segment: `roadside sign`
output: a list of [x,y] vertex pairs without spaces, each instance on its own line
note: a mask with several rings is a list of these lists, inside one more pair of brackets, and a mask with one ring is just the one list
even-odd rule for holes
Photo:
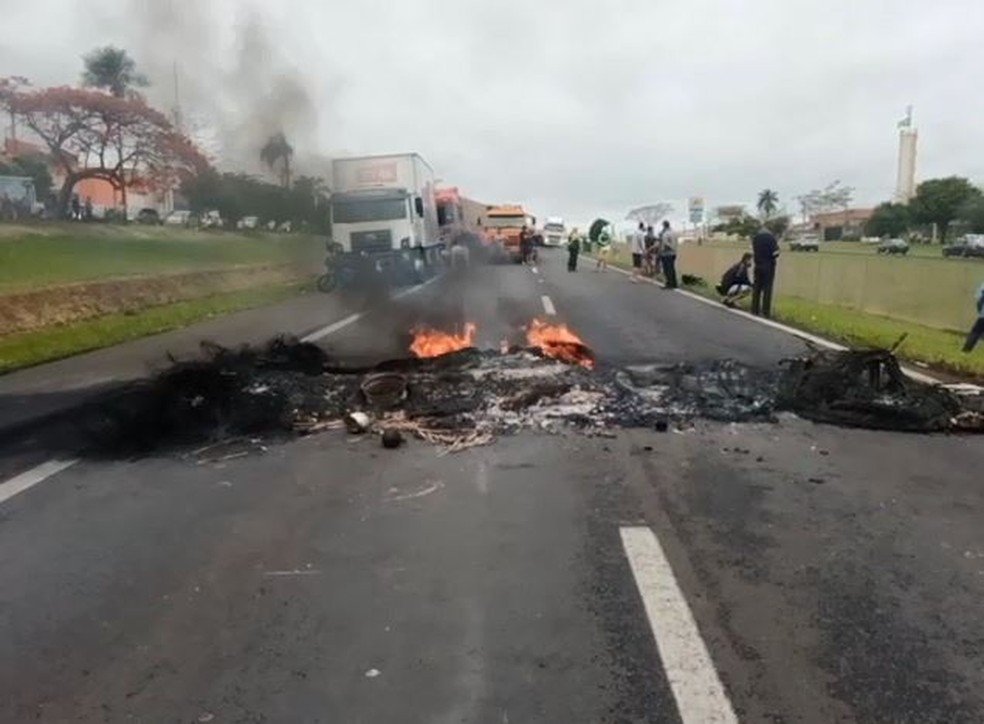
[[702,223],[704,218],[704,201],[703,197],[691,197],[688,202],[689,218],[690,222],[696,224]]

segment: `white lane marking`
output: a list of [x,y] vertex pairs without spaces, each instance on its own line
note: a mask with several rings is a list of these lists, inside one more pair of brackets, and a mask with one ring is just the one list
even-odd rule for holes
[[[359,321],[367,314],[359,312],[351,315],[339,321],[312,332],[301,339],[304,342],[315,342]],[[418,292],[438,279],[440,277],[435,277],[423,283],[405,290],[394,295],[389,299],[398,300]]]
[[[821,337],[769,319],[753,315],[740,309],[733,309],[724,306],[715,301],[684,289],[677,288],[677,293],[699,302],[716,308],[721,311],[730,313],[809,341],[826,348],[837,351],[846,351],[848,347]],[[907,376],[916,381],[932,385],[943,384],[941,380],[903,365],[901,369]],[[656,280],[644,278],[641,281],[655,285],[665,289],[665,284]],[[613,270],[629,277],[632,273],[616,267],[609,267]]]
[[313,575],[320,575],[321,571],[316,569],[297,569],[293,570],[268,571],[263,574],[264,576],[279,577],[306,576]]
[[539,270],[536,266],[530,268],[533,274],[537,275],[539,274]]
[[363,313],[356,313],[339,321],[315,331],[303,337],[302,341],[307,343],[314,342],[332,334],[362,319],[364,315]]
[[77,458],[67,460],[50,460],[18,475],[0,484],[0,504],[54,475],[65,470],[78,462]]
[[647,617],[683,724],[737,724],[738,721],[690,610],[655,534],[647,527],[622,527],[620,531],[624,548],[646,611]]
[[556,316],[557,312],[553,302],[548,295],[542,295],[541,298],[545,313],[550,316]]

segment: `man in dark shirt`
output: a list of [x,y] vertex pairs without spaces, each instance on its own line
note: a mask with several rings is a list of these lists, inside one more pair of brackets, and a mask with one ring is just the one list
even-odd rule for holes
[[754,236],[752,241],[754,261],[754,280],[752,302],[752,314],[771,317],[771,307],[777,260],[780,252],[778,243],[774,235],[764,227]]
[[718,290],[723,298],[722,303],[729,307],[735,307],[737,301],[748,295],[753,288],[749,277],[749,270],[751,266],[753,257],[751,253],[745,253],[739,262],[728,269],[722,277]]

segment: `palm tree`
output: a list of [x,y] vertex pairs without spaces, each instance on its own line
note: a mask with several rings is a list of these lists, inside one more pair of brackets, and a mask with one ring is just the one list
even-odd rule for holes
[[135,62],[123,49],[112,46],[106,46],[92,51],[83,57],[84,69],[82,80],[83,85],[106,90],[116,97],[122,98],[134,92],[133,87],[146,87],[149,83],[147,78],[137,71]]
[[778,207],[778,194],[774,190],[768,189],[764,189],[759,195],[757,203],[757,207],[764,218],[769,218],[775,213]]
[[283,188],[289,188],[291,184],[291,162],[294,150],[287,140],[283,132],[278,132],[270,137],[260,152],[260,158],[272,171],[279,163],[281,166],[280,177]]

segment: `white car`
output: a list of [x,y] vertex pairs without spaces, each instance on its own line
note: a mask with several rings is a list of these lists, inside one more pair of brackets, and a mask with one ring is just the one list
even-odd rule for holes
[[254,229],[258,228],[259,224],[259,218],[256,216],[246,216],[239,220],[237,224],[237,229]]
[[188,226],[191,216],[191,212],[186,210],[174,210],[167,215],[164,219],[163,224],[167,226]]

